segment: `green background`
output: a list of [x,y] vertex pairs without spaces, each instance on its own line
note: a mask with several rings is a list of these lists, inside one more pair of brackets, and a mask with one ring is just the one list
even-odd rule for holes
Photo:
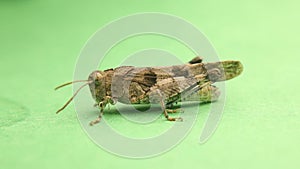
[[[47,0],[42,1],[32,0],[0,0],[0,72],[1,76],[0,119],[0,162],[1,168],[97,168],[236,168],[299,168],[300,145],[299,76],[299,42],[300,25],[299,2],[290,0],[282,1],[232,1],[170,1],[136,1],[67,1]],[[129,159],[116,156],[101,149],[88,138],[78,122],[76,114],[72,105],[59,115],[53,114],[72,94],[71,87],[54,93],[53,88],[61,83],[72,79],[77,57],[81,49],[92,34],[101,27],[115,19],[138,12],[163,12],[179,16],[192,23],[206,35],[215,47],[221,60],[240,60],[244,66],[244,71],[241,76],[226,83],[226,101],[223,117],[215,133],[205,144],[198,144],[200,133],[209,111],[204,111],[198,115],[197,122],[185,140],[168,152],[153,158],[145,159]],[[126,41],[110,53],[111,57],[106,62],[108,67],[115,67],[130,53],[146,47],[154,47],[171,50],[186,62],[193,56],[191,52],[174,42],[163,38],[149,36]],[[115,126],[129,135],[137,129],[130,127],[123,127],[121,115],[111,113],[104,117],[111,121],[116,121]],[[145,131],[150,133],[169,123],[160,118],[152,129]]]

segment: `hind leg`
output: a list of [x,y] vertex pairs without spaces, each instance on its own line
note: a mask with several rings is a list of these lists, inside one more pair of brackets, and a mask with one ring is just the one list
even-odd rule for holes
[[[166,103],[165,103],[161,92],[158,88],[156,92],[156,93],[159,98],[159,102],[160,104],[165,117],[168,121],[182,121],[184,120],[180,117],[170,117],[168,113],[174,113],[178,111],[179,110],[181,109],[170,109],[166,108]],[[168,107],[171,105],[167,105]]]

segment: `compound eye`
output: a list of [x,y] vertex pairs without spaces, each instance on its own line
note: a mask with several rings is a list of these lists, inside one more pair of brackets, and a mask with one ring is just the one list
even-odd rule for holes
[[101,73],[99,72],[97,72],[96,75],[97,78],[102,78],[103,77]]

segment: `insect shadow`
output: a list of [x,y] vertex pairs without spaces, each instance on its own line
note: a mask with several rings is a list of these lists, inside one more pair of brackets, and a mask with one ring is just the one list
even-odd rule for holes
[[[119,106],[117,109],[116,106],[112,105],[111,106],[104,109],[104,113],[106,114],[115,115],[119,115],[123,113],[129,114],[132,113],[132,109],[133,107],[136,111],[135,112],[135,115],[137,111],[140,114],[144,114],[161,112],[161,115],[163,115],[163,113],[160,105],[158,104],[143,104],[131,105],[127,105],[123,104],[125,105]],[[196,102],[182,102],[180,103],[179,103],[172,105],[171,109],[179,109],[183,107],[195,108],[198,106],[205,106],[205,107],[209,106],[212,102],[200,102],[202,103]],[[99,113],[97,109],[96,111],[94,111],[91,113],[95,114]],[[184,110],[183,110],[179,112],[184,114]],[[150,111],[148,111],[149,109]],[[175,113],[177,113],[176,111]],[[150,109],[151,107],[151,110]]]

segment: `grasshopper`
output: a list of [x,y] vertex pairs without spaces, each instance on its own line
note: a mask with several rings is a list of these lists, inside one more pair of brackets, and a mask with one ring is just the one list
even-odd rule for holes
[[90,74],[87,80],[80,80],[66,83],[55,88],[55,90],[70,84],[80,82],[86,82],[74,94],[63,107],[59,109],[56,113],[58,113],[64,109],[74,98],[82,88],[88,85],[92,96],[96,103],[95,106],[100,109],[99,117],[89,123],[92,125],[99,123],[103,115],[105,107],[110,104],[113,105],[119,102],[127,104],[148,104],[152,103],[156,104],[160,104],[165,118],[169,121],[183,121],[181,117],[174,118],[169,116],[169,113],[173,113],[178,111],[178,109],[173,109],[173,104],[179,102],[191,101],[206,102],[212,102],[217,100],[220,95],[219,89],[213,85],[214,82],[229,80],[241,74],[243,67],[239,61],[226,61],[207,63],[202,63],[202,57],[194,57],[188,64],[160,67],[145,67],[123,66],[113,69],[109,69],[102,71],[96,70]]

